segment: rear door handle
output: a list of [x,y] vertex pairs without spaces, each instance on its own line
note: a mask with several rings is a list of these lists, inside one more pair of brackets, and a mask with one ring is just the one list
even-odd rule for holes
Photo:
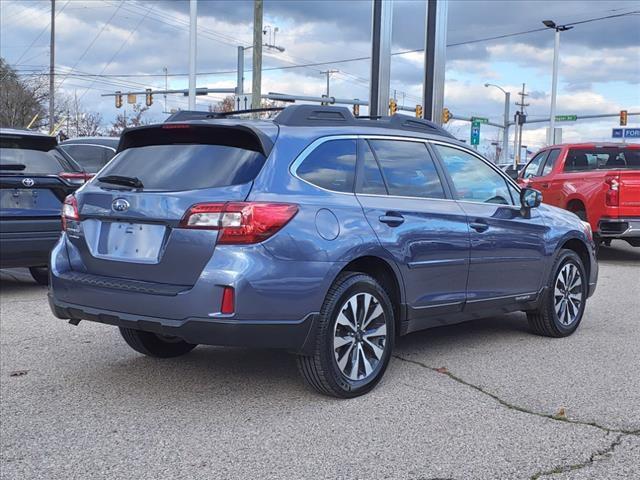
[[542,188],[546,188],[545,189],[550,187],[550,184],[548,183],[543,183],[539,186]]
[[480,233],[484,232],[485,231],[490,227],[487,223],[480,221],[470,222],[469,226],[473,229]]
[[398,214],[391,214],[389,211],[388,213],[379,217],[379,221],[393,227],[401,225],[405,220],[403,216]]

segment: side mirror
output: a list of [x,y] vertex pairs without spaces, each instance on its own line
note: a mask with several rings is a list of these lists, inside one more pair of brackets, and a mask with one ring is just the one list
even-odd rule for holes
[[538,207],[542,202],[543,197],[541,192],[532,188],[525,187],[521,189],[520,195],[520,199],[521,205],[523,209],[529,209]]

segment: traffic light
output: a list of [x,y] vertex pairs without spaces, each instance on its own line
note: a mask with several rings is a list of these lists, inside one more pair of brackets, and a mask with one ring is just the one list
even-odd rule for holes
[[359,109],[359,104],[354,104],[353,107],[353,115],[357,117],[357,115],[358,117],[360,112]]
[[423,116],[423,109],[422,105],[417,104],[415,108],[415,116],[418,118],[422,118]]
[[123,100],[121,91],[116,91],[115,94],[115,107],[117,108],[121,108],[123,103]]
[[397,101],[395,99],[391,98],[389,101],[389,109],[390,115],[392,115],[396,114],[398,109],[397,105]]
[[621,110],[620,113],[620,126],[627,126],[628,118],[628,111],[626,110]]
[[153,103],[153,97],[152,90],[150,89],[146,89],[146,96],[145,103],[147,107],[150,107]]
[[444,124],[448,123],[451,119],[452,118],[452,114],[448,108],[443,108],[442,113],[442,123]]

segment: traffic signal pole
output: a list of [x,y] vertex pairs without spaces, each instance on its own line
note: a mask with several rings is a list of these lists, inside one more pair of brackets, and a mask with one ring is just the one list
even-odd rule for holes
[[190,0],[190,18],[189,41],[189,83],[188,104],[189,110],[195,110],[196,102],[196,69],[197,47],[197,0]]

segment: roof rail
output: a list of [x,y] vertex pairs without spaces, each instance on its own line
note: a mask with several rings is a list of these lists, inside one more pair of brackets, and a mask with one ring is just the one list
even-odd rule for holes
[[394,129],[434,134],[454,138],[449,132],[431,121],[402,115],[375,117],[354,117],[348,107],[307,105],[292,105],[285,108],[273,121],[279,125],[290,126],[363,126]]

